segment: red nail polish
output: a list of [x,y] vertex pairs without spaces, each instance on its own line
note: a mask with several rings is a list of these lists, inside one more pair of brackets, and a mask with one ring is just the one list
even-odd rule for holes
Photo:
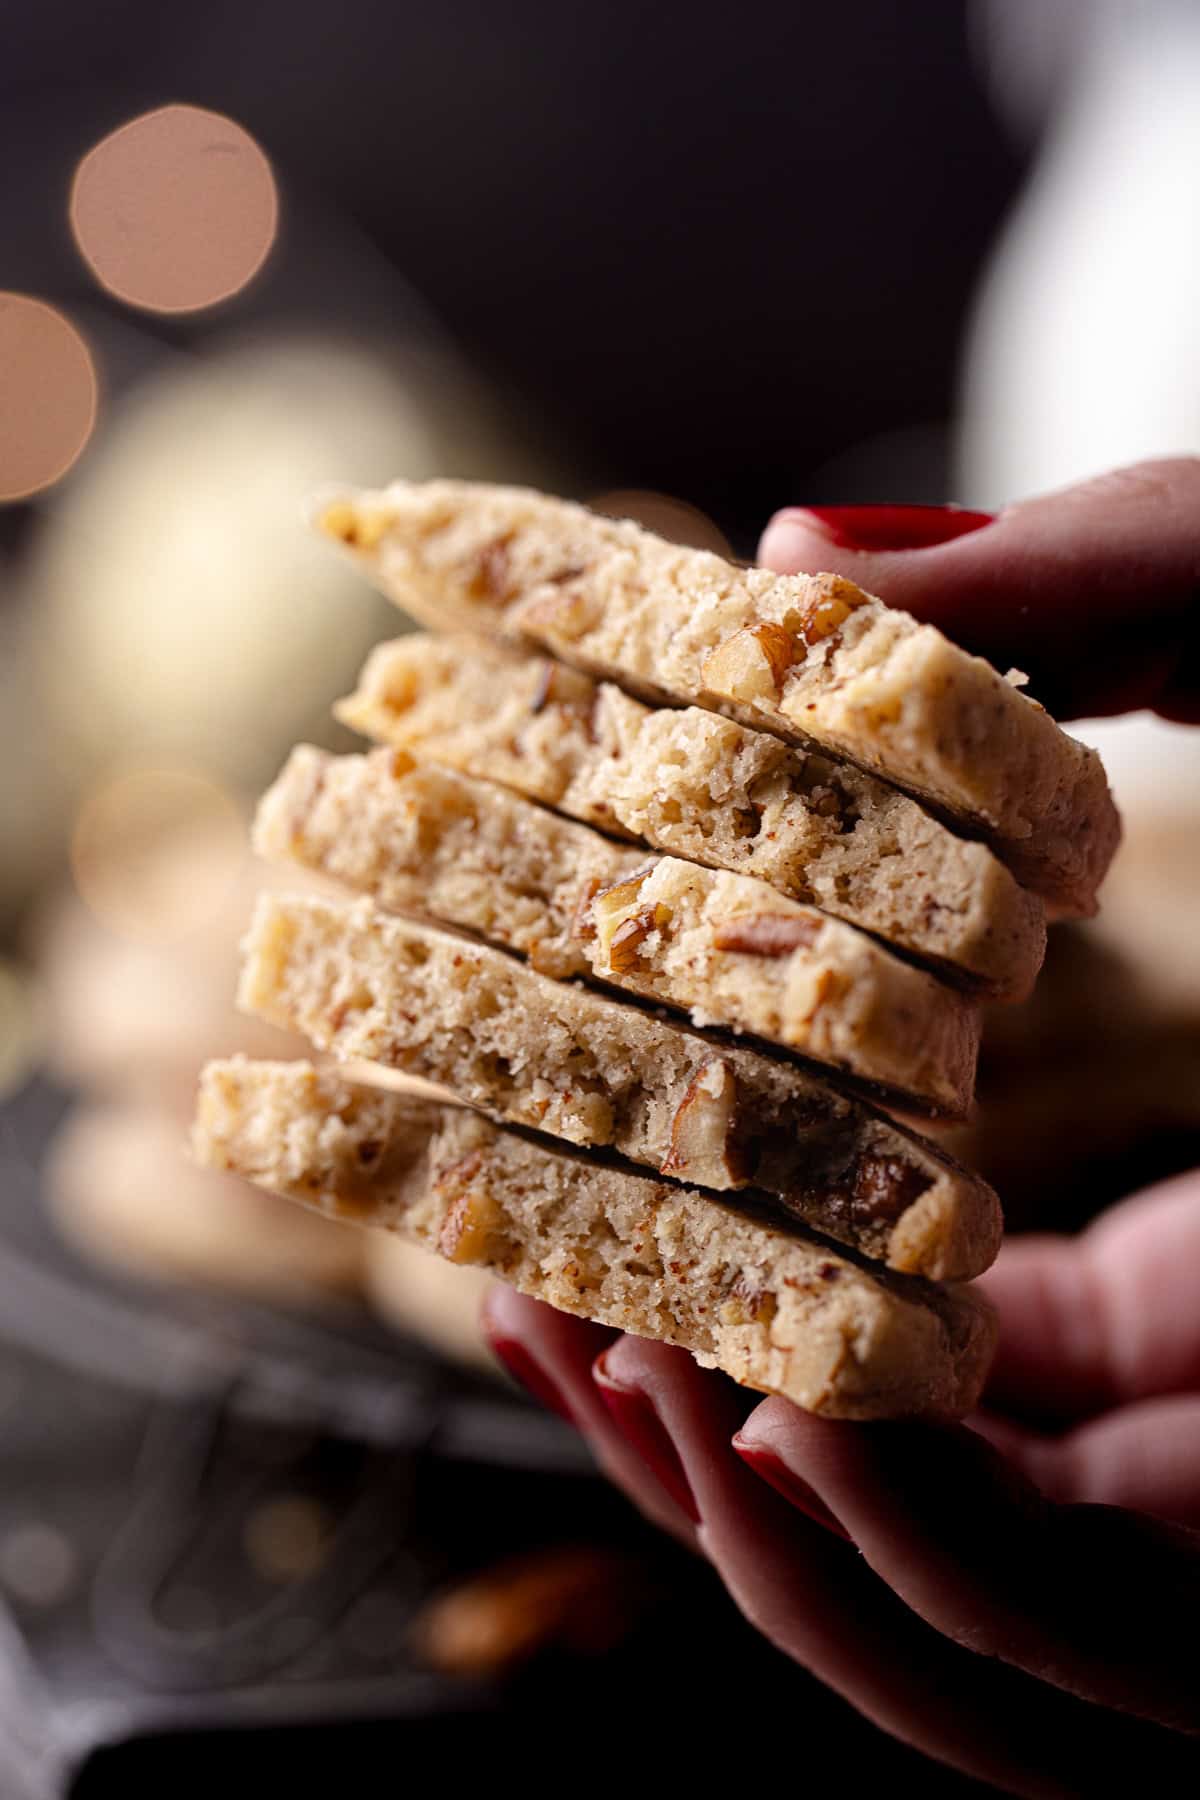
[[892,551],[934,547],[980,529],[993,522],[994,514],[949,506],[897,505],[876,505],[809,506],[797,509],[835,546],[860,551]]
[[614,1380],[605,1367],[606,1352],[593,1365],[593,1379],[618,1431],[642,1459],[666,1492],[695,1524],[700,1524],[700,1514],[681,1460],[669,1435],[648,1398],[641,1390],[624,1386]]
[[531,1396],[568,1423],[574,1426],[576,1422],[564,1398],[552,1381],[518,1341],[496,1336],[484,1328],[491,1350],[512,1376]]
[[736,1435],[732,1441],[733,1449],[752,1471],[764,1480],[792,1505],[814,1521],[848,1542],[852,1541],[850,1535],[814,1491],[791,1471],[775,1453],[760,1446],[746,1444]]

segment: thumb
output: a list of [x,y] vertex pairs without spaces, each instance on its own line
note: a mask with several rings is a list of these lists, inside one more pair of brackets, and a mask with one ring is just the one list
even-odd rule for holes
[[895,506],[789,507],[773,516],[760,542],[759,562],[780,572],[827,570],[843,574],[890,604],[938,625],[950,637],[1003,669],[1018,666],[1030,675],[1031,692],[1059,716],[1112,713],[1150,705],[1169,718],[1200,723],[1200,457],[1146,462],[989,515],[946,508]]

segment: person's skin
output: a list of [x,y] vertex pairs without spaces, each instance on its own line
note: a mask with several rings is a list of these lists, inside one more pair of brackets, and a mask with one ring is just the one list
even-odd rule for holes
[[[738,1388],[676,1348],[616,1334],[497,1287],[486,1302],[485,1324],[500,1357],[583,1430],[603,1467],[649,1517],[711,1559],[741,1610],[765,1635],[890,1733],[971,1775],[1022,1796],[1195,1791],[1200,1764],[1200,1172],[1154,1188],[1113,1209],[1077,1239],[1028,1236],[1010,1241],[982,1284],[999,1309],[1002,1340],[981,1413],[967,1425],[833,1423]],[[1151,706],[1169,718],[1200,722],[1200,459],[1146,465],[1007,510],[995,519],[934,509],[787,509],[768,525],[759,560],[781,571],[832,569],[943,628],[961,644],[1035,676],[1031,689],[1067,717]]]

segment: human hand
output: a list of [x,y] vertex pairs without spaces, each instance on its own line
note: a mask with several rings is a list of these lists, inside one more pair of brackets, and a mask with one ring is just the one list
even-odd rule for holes
[[[603,1466],[650,1517],[709,1557],[742,1610],[771,1640],[892,1734],[971,1775],[1021,1795],[1092,1796],[1151,1779],[1157,1792],[1200,1775],[1200,1710],[1194,1641],[1200,1594],[1200,1174],[1154,1189],[1114,1210],[1078,1239],[1013,1239],[983,1283],[1000,1310],[1001,1343],[982,1412],[969,1425],[851,1424],[816,1419],[778,1398],[760,1402],[674,1348],[615,1334],[497,1288],[488,1302],[488,1328],[503,1359],[583,1430]],[[1142,465],[989,518],[934,509],[788,509],[765,532],[760,560],[778,569],[831,569],[942,627],[964,646],[1031,674],[1031,691],[1064,717],[1152,706],[1169,718],[1200,722],[1200,459]]]
[[676,1348],[612,1333],[497,1286],[486,1301],[486,1329],[503,1361],[584,1432],[601,1464],[646,1515],[708,1556],[743,1613],[773,1642],[891,1734],[969,1774],[1023,1796],[1103,1795],[1151,1777],[1154,1792],[1183,1791],[1200,1773],[1200,1713],[1194,1636],[1200,1611],[1200,1530],[1200,1467],[1200,1177],[1188,1176],[1123,1204],[1078,1238],[1014,1239],[983,1283],[1000,1311],[1000,1350],[982,1413],[968,1425],[848,1424],[815,1418],[777,1397],[760,1402]]
[[1070,489],[1013,505],[995,516],[940,507],[877,506],[788,508],[774,515],[760,541],[759,560],[779,572],[830,570],[943,629],[954,641],[992,661],[1002,671],[1014,665],[1030,675],[1030,692],[1061,719],[1151,707],[1174,720],[1200,724],[1200,457],[1135,464]]

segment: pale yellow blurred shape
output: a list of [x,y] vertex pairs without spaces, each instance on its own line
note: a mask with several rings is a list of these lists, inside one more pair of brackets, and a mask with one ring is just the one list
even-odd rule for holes
[[196,1169],[185,1152],[199,1066],[208,1057],[239,1048],[275,1057],[303,1051],[302,1041],[235,1012],[238,943],[259,890],[276,882],[307,888],[310,878],[267,871],[249,855],[244,816],[228,794],[212,783],[160,771],[126,776],[101,788],[76,836],[76,864],[91,880],[88,906],[76,891],[64,892],[42,915],[38,935],[46,1060],[56,1076],[91,1092],[60,1127],[47,1166],[46,1195],[62,1234],[88,1258],[139,1278],[245,1292],[292,1303],[326,1295],[357,1296],[364,1255],[362,1236],[235,1178]]
[[95,428],[98,402],[98,381],[92,356],[81,334],[57,309],[28,294],[0,290],[0,503],[23,499],[55,484],[77,460]]
[[521,475],[472,383],[457,367],[417,352],[404,364],[382,352],[310,337],[237,344],[186,364],[172,364],[125,397],[71,488],[60,495],[29,572],[48,730],[76,774],[123,758],[180,760],[241,781],[264,782],[295,738],[325,732],[330,697],[349,685],[370,643],[396,630],[396,614],[309,529],[305,509],[312,493],[334,481],[371,486],[398,474],[419,480],[440,474]]
[[158,312],[192,311],[213,305],[241,290],[260,269],[277,237],[279,206],[276,182],[266,155],[246,130],[224,115],[190,105],[172,104],[131,119],[99,142],[82,158],[73,179],[69,209],[71,226],[78,248],[102,287],[132,305]]
[[728,539],[712,519],[689,502],[655,490],[637,489],[607,490],[587,500],[587,504],[594,511],[608,517],[631,520],[673,543],[714,552],[725,557],[732,557],[732,549]]
[[70,857],[75,886],[84,904],[108,929],[123,937],[165,944],[177,942],[220,913],[239,876],[246,855],[244,817],[234,794],[213,779],[194,770],[150,767],[119,772],[91,789],[77,812],[71,836]]

